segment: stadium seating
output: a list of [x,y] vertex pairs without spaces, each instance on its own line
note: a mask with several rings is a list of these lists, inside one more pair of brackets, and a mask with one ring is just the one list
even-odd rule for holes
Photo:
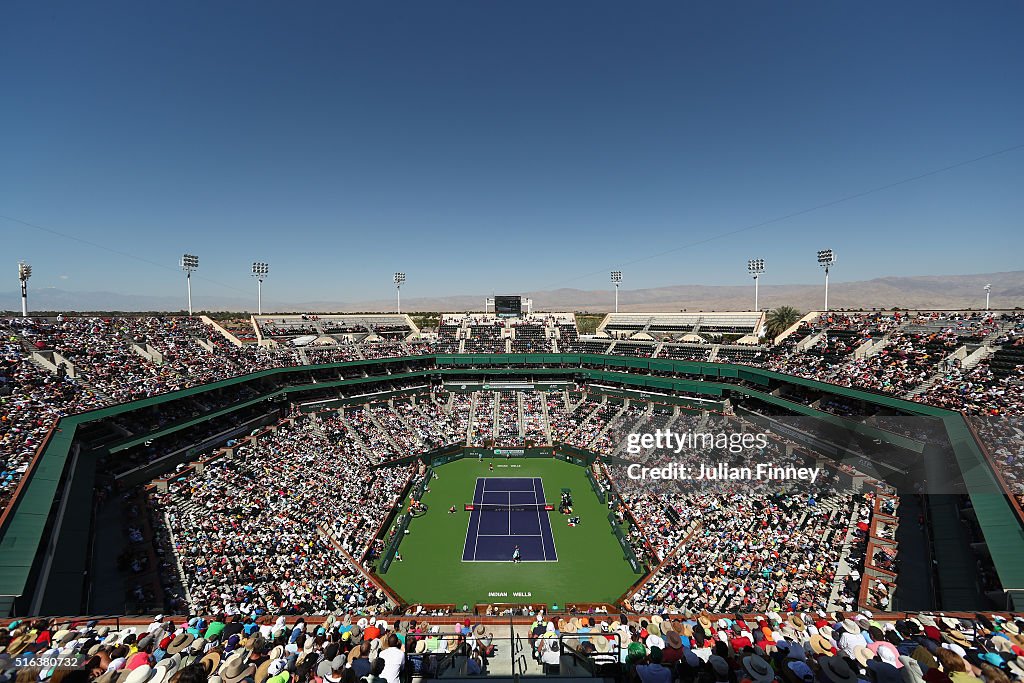
[[[390,319],[264,316],[257,324],[263,344],[251,343],[237,321],[220,327],[181,317],[18,319],[0,321],[6,341],[0,349],[0,399],[5,407],[0,433],[4,462],[0,501],[6,506],[52,424],[60,416],[271,368],[460,351],[606,353],[640,358],[657,357],[745,364],[872,391],[907,396],[981,417],[1022,415],[1024,316],[1016,312],[999,315],[927,313],[894,316],[866,313],[823,316],[804,325],[777,346],[653,341],[706,331],[719,335],[753,331],[760,321],[734,316],[686,315],[609,316],[605,326],[626,334],[649,333],[653,340],[580,337],[569,316],[540,315],[514,322],[478,315],[443,316],[436,337],[412,335],[412,324]],[[258,561],[248,552],[196,555],[193,540],[210,540],[196,501],[200,495],[220,507],[243,480],[248,485],[271,472],[307,486],[301,462],[336,455],[308,485],[314,490],[333,476],[353,481],[355,501],[366,497],[367,467],[450,444],[491,447],[560,443],[610,456],[620,454],[622,437],[644,420],[680,429],[692,424],[686,414],[647,403],[614,401],[584,387],[568,392],[507,391],[448,393],[437,386],[414,389],[401,397],[340,408],[333,417],[280,428],[277,435],[250,445],[208,470],[208,480],[186,472],[166,493],[151,493],[155,517],[124,530],[127,536],[158,540],[179,562],[174,572],[144,552],[125,555],[128,566],[160,567],[165,577],[153,587],[134,585],[144,600],[163,592],[166,605],[188,605],[192,611],[223,609],[222,587],[228,587],[238,605],[238,570]],[[681,576],[735,563],[722,547],[685,543],[699,525],[736,518],[731,508],[705,508],[709,500],[681,487],[636,488],[615,465],[607,470],[607,485],[620,492],[623,509],[643,521],[630,539],[636,553],[663,567],[631,600],[637,610],[669,609],[694,590]],[[397,501],[398,490],[416,473],[398,465],[380,484],[386,504],[369,517],[352,510],[321,511],[314,499],[305,499],[314,516],[271,522],[263,510],[216,507],[217,514],[252,516],[248,532],[265,541],[269,527],[284,538],[319,544],[301,526],[311,519],[325,520],[328,541],[316,547],[345,571],[328,579],[325,565],[315,565],[325,587],[344,604],[383,608],[385,597],[359,577],[360,562],[381,551],[374,526]],[[822,509],[795,521],[804,538],[815,538],[821,556],[864,569],[887,561],[885,554],[869,556],[858,524],[876,524],[870,504],[886,494],[879,491],[851,497],[826,488],[801,492],[818,500]],[[821,590],[794,592],[796,602],[854,608],[863,593],[884,607],[896,581],[859,583],[834,572],[824,574]],[[698,604],[711,611],[766,610],[770,605],[737,584],[743,573],[720,579]],[[102,465],[111,477],[168,457],[191,445],[175,436],[130,449]],[[1012,440],[1020,436],[979,424],[1006,489],[1024,503]],[[261,595],[263,609],[313,612],[328,608],[322,594]],[[127,436],[188,417],[188,413],[138,413],[110,423]],[[275,470],[247,469],[236,455],[259,452],[278,464]],[[209,435],[243,426],[255,411],[205,425]],[[201,407],[206,411],[245,400],[246,394],[224,392]],[[829,399],[818,406],[837,415],[854,415],[859,407]],[[331,337],[331,344],[293,345],[295,339],[314,334]],[[777,502],[760,501],[784,519],[794,520]],[[683,562],[682,547],[699,554],[702,564]],[[229,564],[217,579],[210,573],[222,555]],[[778,576],[762,583],[778,594]],[[785,395],[807,405],[816,397]],[[283,447],[298,461],[280,460]],[[203,568],[193,576],[181,564]]]

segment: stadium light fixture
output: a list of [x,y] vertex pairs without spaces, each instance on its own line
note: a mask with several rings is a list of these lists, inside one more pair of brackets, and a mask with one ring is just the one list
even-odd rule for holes
[[989,284],[984,285],[984,290],[986,294],[986,303],[985,307],[986,311],[990,310],[990,294],[992,287],[992,283],[987,283]]
[[186,272],[188,300],[188,309],[190,318],[193,314],[191,290],[191,273],[199,268],[199,261],[198,256],[186,253],[181,258],[180,264],[183,271]]
[[396,286],[397,300],[397,313],[400,314],[401,312],[400,295],[400,288],[402,284],[406,281],[406,274],[403,272],[394,272],[393,280]]
[[21,287],[22,307],[22,311],[23,317],[27,317],[27,283],[32,273],[32,266],[24,261],[19,261],[18,266],[18,275]]
[[610,273],[611,282],[614,284],[615,290],[615,313],[619,313],[619,306],[618,302],[619,296],[619,288],[622,281],[622,271],[616,270]]
[[755,285],[754,311],[759,311],[759,291],[758,289],[759,277],[764,271],[764,267],[765,263],[764,259],[750,259],[748,262],[748,271],[753,277]]
[[820,267],[824,268],[825,276],[824,305],[824,310],[826,313],[829,309],[828,304],[828,281],[830,268],[836,263],[835,255],[833,249],[824,249],[817,252],[817,260]]
[[262,315],[262,283],[269,273],[269,264],[265,262],[252,262],[252,276],[256,278],[258,283],[258,315]]

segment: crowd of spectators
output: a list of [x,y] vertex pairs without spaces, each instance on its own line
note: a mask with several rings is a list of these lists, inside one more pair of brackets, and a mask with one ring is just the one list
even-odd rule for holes
[[[897,620],[881,620],[870,612],[848,613],[808,610],[740,614],[719,618],[688,611],[670,619],[659,614],[634,616],[601,614],[561,617],[538,612],[523,634],[539,674],[570,675],[576,662],[588,661],[588,675],[625,683],[994,683],[1024,680],[1020,657],[1024,620],[979,613],[971,619],[924,613]],[[0,675],[3,679],[60,683],[314,683],[398,683],[409,680],[506,674],[491,662],[501,648],[508,648],[513,636],[498,639],[491,627],[468,620],[457,624],[433,625],[421,617],[391,620],[342,612],[319,619],[215,614],[172,620],[158,614],[149,625],[116,628],[93,621],[15,620],[0,628]],[[59,659],[68,664],[49,668],[40,662]]]
[[[235,457],[210,466],[203,478],[189,476],[174,486],[189,486],[195,507],[181,506],[177,489],[153,501],[172,521],[177,549],[190,555],[184,583],[196,608],[214,611],[323,611],[346,605],[377,606],[380,599],[333,544],[354,557],[366,552],[373,531],[407,473],[399,467],[372,496],[367,493],[366,466],[450,443],[508,446],[551,440],[610,454],[617,452],[621,435],[645,416],[646,405],[619,406],[587,392],[570,402],[564,393],[513,392],[456,394],[428,390],[411,401],[345,407],[337,418],[260,442],[259,469]],[[504,351],[503,324],[490,317],[450,319],[438,340],[387,340],[300,348],[233,344],[198,319],[179,317],[95,318],[0,320],[0,406],[0,509],[6,506],[50,427],[63,415],[276,367],[430,353],[476,338]],[[710,610],[848,604],[855,587],[834,579],[840,561],[861,561],[855,527],[867,505],[864,495],[841,491],[830,478],[778,498],[757,491],[688,491],[680,485],[637,488],[613,470],[624,503],[641,514],[656,560],[668,559],[658,578],[634,598],[641,607],[660,607],[697,592]],[[986,359],[966,370],[949,355],[966,344],[1021,345],[1024,315],[831,315],[812,322],[783,344],[748,363],[842,385],[901,395],[932,381],[918,400],[980,416],[1018,416],[1024,413],[1024,367],[997,373]],[[998,467],[1014,495],[1023,496],[1018,432],[991,441]],[[575,344],[574,328],[558,317],[508,325],[524,339],[560,338]],[[331,476],[351,478],[357,509],[325,508],[328,500],[318,500]],[[32,360],[32,352],[57,354],[71,364],[50,372]],[[142,461],[156,458],[179,445],[171,441],[148,447]],[[310,536],[309,520],[328,520],[328,537]],[[148,428],[188,416],[169,413],[154,416]],[[694,564],[671,552],[681,544],[703,562]],[[809,348],[797,350],[797,340],[821,334]],[[864,344],[879,344],[878,352],[856,354]],[[685,536],[697,526],[705,532],[691,543]],[[327,575],[328,567],[348,567],[349,574]]]
[[395,508],[412,474],[408,467],[371,469],[372,459],[346,436],[348,428],[337,418],[289,426],[286,422],[197,471],[175,477],[166,493],[151,492],[150,507],[157,519],[166,515],[168,540],[182,576],[190,608],[197,613],[258,614],[319,614],[341,609],[371,610],[384,607],[384,595],[362,575],[350,558],[361,556],[377,534],[388,512]]
[[[1015,339],[1013,330],[1024,322],[1024,314],[965,313],[924,313],[916,316],[869,314],[853,315],[825,314],[807,324],[780,344],[746,363],[776,371],[844,386],[903,396],[911,395],[914,390],[937,376],[945,378],[926,392],[928,402],[956,409],[972,410],[970,391],[979,385],[997,395],[996,381],[979,381],[963,392],[960,380],[965,372],[974,379],[985,376],[984,372],[963,371],[954,353],[961,348],[974,348],[994,336],[992,344],[1012,343]],[[812,334],[818,337],[816,342],[802,349],[796,349],[799,342]],[[869,344],[861,354],[855,353],[860,346]],[[998,334],[1006,327],[1011,328],[1003,334]],[[1019,391],[1019,381],[1012,385]]]
[[[837,472],[825,469],[816,481],[792,480],[773,486],[757,486],[757,482],[721,480],[714,481],[680,480],[661,482],[630,480],[625,466],[615,465],[608,468],[613,480],[645,527],[645,536],[658,546],[659,558],[667,558],[652,578],[630,599],[636,610],[673,610],[683,606],[718,612],[844,608],[853,606],[860,589],[859,580],[849,581],[850,572],[839,572],[840,566],[863,567],[867,525],[872,517],[872,491],[853,490],[843,485]],[[698,473],[702,464],[728,461],[727,452],[708,453],[704,450],[685,449],[672,459]],[[797,452],[788,456],[779,442],[773,441],[750,462],[771,462],[778,466],[806,464]],[[654,461],[662,464],[665,455],[661,453]],[[639,455],[642,461],[652,453]]]

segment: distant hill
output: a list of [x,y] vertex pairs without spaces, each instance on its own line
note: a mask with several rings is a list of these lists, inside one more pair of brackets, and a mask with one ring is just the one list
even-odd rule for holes
[[[983,286],[992,282],[992,306],[996,308],[1024,307],[1024,271],[970,275],[888,277],[852,282],[832,282],[829,294],[831,308],[925,308],[930,309],[983,308],[985,301]],[[753,306],[753,284],[742,286],[681,285],[620,291],[620,311],[747,310]],[[181,298],[105,292],[76,292],[53,288],[30,291],[30,303],[33,310],[86,311],[181,311]],[[613,296],[611,289],[591,290],[564,288],[555,290],[522,292],[534,300],[534,310],[606,312],[612,308]],[[823,287],[817,284],[767,285],[760,288],[760,304],[763,309],[789,305],[802,310],[813,310],[822,307]],[[266,302],[265,310],[279,312],[393,311],[394,301],[389,299],[373,301],[312,301],[293,303]],[[441,297],[403,297],[403,311],[475,311],[483,309],[484,294]],[[244,298],[196,296],[193,303],[196,310],[227,311],[251,311],[252,301]],[[0,293],[0,310],[20,311],[20,294],[15,291]]]

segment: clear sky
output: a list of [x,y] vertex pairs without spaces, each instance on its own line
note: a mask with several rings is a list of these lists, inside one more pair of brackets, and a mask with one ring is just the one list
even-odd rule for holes
[[641,261],[636,260],[1024,143],[1024,2],[962,2],[444,2],[24,2],[0,3],[0,213],[162,264],[162,268],[0,218],[2,290],[14,290],[14,261],[23,257],[35,265],[34,286],[163,294],[181,290],[177,260],[184,250],[200,255],[203,291],[231,297],[252,292],[249,265],[254,259],[271,262],[267,291],[275,301],[351,300],[391,297],[391,271],[407,271],[406,296],[607,286],[607,269],[622,266],[626,288],[695,283],[747,283],[746,258],[766,258],[765,283],[817,282],[814,250],[829,246],[839,253],[836,281],[900,274],[972,273],[1019,269],[1024,248],[1024,148],[742,233]]

